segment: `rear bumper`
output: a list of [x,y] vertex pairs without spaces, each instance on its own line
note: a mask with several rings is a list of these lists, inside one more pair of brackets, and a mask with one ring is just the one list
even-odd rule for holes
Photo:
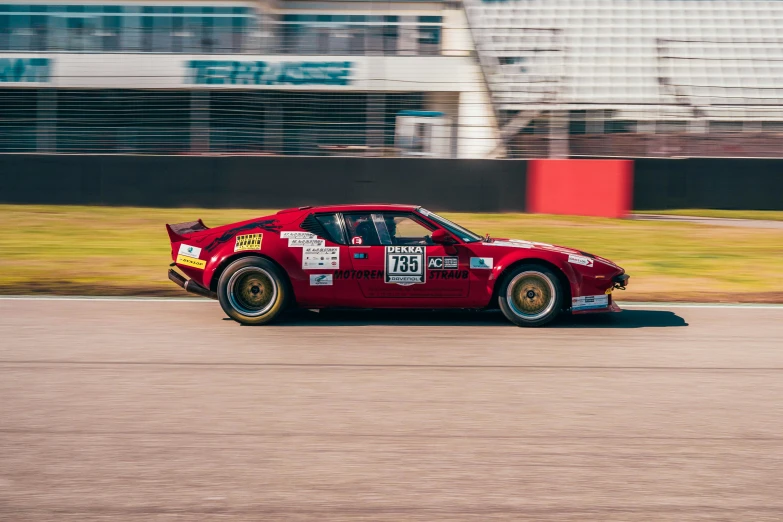
[[167,278],[188,292],[193,294],[212,299],[217,299],[216,293],[211,291],[192,279],[188,279],[172,269],[169,269]]

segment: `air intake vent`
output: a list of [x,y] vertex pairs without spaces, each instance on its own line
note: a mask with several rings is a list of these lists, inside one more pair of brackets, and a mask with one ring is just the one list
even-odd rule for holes
[[326,230],[315,217],[312,213],[305,218],[305,220],[300,224],[300,228],[314,234],[319,237],[327,239],[332,240],[332,239]]

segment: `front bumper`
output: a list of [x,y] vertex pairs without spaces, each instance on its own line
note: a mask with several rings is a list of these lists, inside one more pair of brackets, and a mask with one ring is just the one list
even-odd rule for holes
[[622,273],[615,276],[612,279],[614,289],[619,289],[623,290],[627,287],[630,276],[624,273]]
[[[587,296],[572,298],[572,302],[571,313],[575,315],[581,314],[596,313],[619,312],[623,310],[614,302],[613,295],[613,290],[618,289],[625,290],[631,277],[623,272],[611,278],[612,286],[606,289],[604,295]],[[597,306],[588,304],[592,300],[596,305],[604,300],[606,304]]]

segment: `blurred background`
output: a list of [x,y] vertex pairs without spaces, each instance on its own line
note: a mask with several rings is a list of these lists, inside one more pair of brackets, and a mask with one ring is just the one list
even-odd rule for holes
[[249,2],[89,1],[80,2],[30,1],[0,3],[0,152],[91,154],[195,154],[417,156],[442,158],[639,157],[779,157],[783,123],[783,2],[773,0],[619,0],[310,1],[290,0]]
[[[0,521],[171,520],[526,520],[532,521],[783,520],[783,407],[783,0],[266,0],[252,1],[82,0],[0,0]],[[210,228],[304,205],[374,202],[420,204],[482,234],[559,244],[611,258],[632,276],[627,291],[614,293],[623,313],[564,318],[550,328],[519,330],[494,313],[301,311],[274,325],[247,329],[227,319],[214,301],[191,297],[165,277],[172,255],[164,224],[202,219]]]

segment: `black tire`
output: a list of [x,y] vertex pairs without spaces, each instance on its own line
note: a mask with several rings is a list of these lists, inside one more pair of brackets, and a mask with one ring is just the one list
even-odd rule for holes
[[277,266],[269,260],[258,257],[245,257],[232,262],[221,274],[218,284],[218,299],[223,310],[229,317],[242,324],[249,325],[259,325],[266,324],[276,319],[284,309],[289,299],[290,291],[285,276]]
[[522,327],[538,327],[546,325],[555,319],[561,313],[563,300],[565,296],[558,277],[551,269],[538,265],[527,264],[516,267],[505,276],[499,290],[498,297],[499,305],[504,315],[513,323]]

